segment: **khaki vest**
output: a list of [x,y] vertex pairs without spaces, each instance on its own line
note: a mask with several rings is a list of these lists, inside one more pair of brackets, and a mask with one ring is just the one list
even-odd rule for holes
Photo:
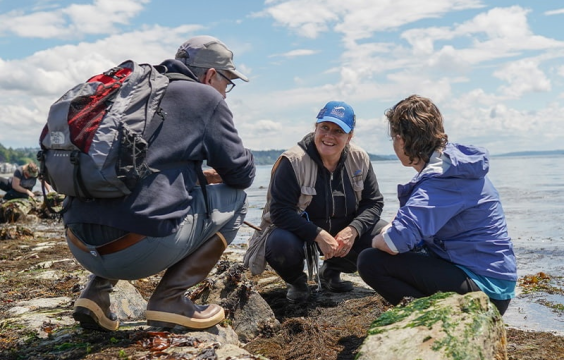
[[[262,273],[266,265],[266,261],[264,256],[266,239],[270,233],[275,227],[272,223],[270,216],[270,203],[271,199],[270,192],[274,174],[282,158],[285,157],[290,161],[298,182],[301,188],[301,193],[296,206],[296,211],[301,214],[311,202],[312,198],[316,193],[315,186],[317,178],[318,166],[304,150],[298,144],[283,153],[276,161],[271,171],[271,177],[266,202],[261,220],[260,231],[256,230],[249,240],[249,245],[244,257],[244,265],[250,269],[252,274],[255,275]],[[364,188],[364,182],[368,174],[370,167],[370,160],[368,154],[358,146],[349,143],[349,150],[347,158],[344,165],[355,193],[357,208]]]

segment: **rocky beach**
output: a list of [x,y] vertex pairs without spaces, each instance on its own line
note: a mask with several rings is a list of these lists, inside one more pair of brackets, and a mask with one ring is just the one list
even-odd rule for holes
[[[186,294],[197,301],[220,303],[227,311],[227,319],[221,324],[205,331],[193,332],[180,329],[169,331],[147,327],[143,317],[144,305],[159,280],[159,274],[146,279],[119,282],[112,297],[122,325],[118,331],[105,333],[81,329],[72,317],[73,302],[86,282],[87,274],[73,258],[67,247],[61,223],[55,219],[49,219],[39,209],[17,217],[17,221],[0,224],[0,359],[261,359],[355,359],[371,325],[379,316],[392,308],[377,294],[366,286],[355,273],[344,276],[356,285],[352,293],[337,294],[321,291],[305,305],[289,305],[285,299],[285,284],[270,270],[254,278],[241,264],[245,248],[244,244],[230,246],[209,278]],[[564,359],[564,338],[561,333],[527,330],[505,326],[507,337],[506,344],[508,359]],[[550,274],[540,273],[520,280],[520,296],[558,291],[563,280]],[[554,316],[562,317],[562,310],[553,305]],[[207,289],[216,287],[223,284],[219,292],[211,293]]]

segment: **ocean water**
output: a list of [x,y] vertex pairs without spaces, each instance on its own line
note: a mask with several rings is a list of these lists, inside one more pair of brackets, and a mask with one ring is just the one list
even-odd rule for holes
[[[525,156],[523,157],[491,157],[490,162],[490,171],[489,176],[500,194],[517,260],[519,277],[535,274],[542,271],[554,277],[564,277],[564,156]],[[523,329],[553,331],[564,334],[564,317],[539,302],[543,300],[556,304],[564,305],[564,295],[525,295],[519,294],[512,302],[503,319],[510,326]],[[399,206],[396,195],[397,184],[409,181],[416,174],[412,168],[403,167],[399,161],[374,161],[373,165],[385,203],[382,219],[389,219],[393,217]],[[249,208],[246,220],[252,224],[259,225],[270,177],[271,165],[257,167],[257,176],[251,188],[247,189]],[[234,243],[245,243],[254,230],[243,225]]]

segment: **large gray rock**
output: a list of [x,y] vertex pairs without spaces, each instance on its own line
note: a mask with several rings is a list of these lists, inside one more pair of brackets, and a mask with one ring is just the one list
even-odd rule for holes
[[226,311],[226,316],[230,324],[238,335],[240,341],[247,342],[251,340],[264,331],[270,332],[279,328],[280,324],[269,305],[255,289],[252,281],[248,280],[245,274],[245,270],[240,263],[233,263],[225,261],[220,263],[215,274],[212,274],[199,288],[192,290],[190,296],[196,304],[206,304],[215,303],[221,305]]
[[110,294],[111,305],[110,309],[116,314],[121,321],[128,320],[128,321],[135,320],[145,320],[145,312],[147,303],[137,289],[128,281],[120,281],[114,286],[113,290]]
[[507,359],[505,327],[500,314],[483,292],[475,292],[462,295],[451,293],[439,293],[427,298],[418,299],[403,307],[397,307],[386,312],[373,323],[368,335],[360,349],[357,360],[367,360],[371,359],[390,360],[418,359],[423,360],[464,359],[493,359],[498,360]]

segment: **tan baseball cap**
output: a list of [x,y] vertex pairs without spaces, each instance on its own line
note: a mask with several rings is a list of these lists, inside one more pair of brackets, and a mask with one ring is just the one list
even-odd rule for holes
[[241,80],[248,82],[248,78],[237,70],[233,62],[233,53],[226,45],[216,38],[211,36],[203,35],[191,38],[180,46],[176,54],[175,58],[190,66],[206,68],[213,68],[228,71]]

